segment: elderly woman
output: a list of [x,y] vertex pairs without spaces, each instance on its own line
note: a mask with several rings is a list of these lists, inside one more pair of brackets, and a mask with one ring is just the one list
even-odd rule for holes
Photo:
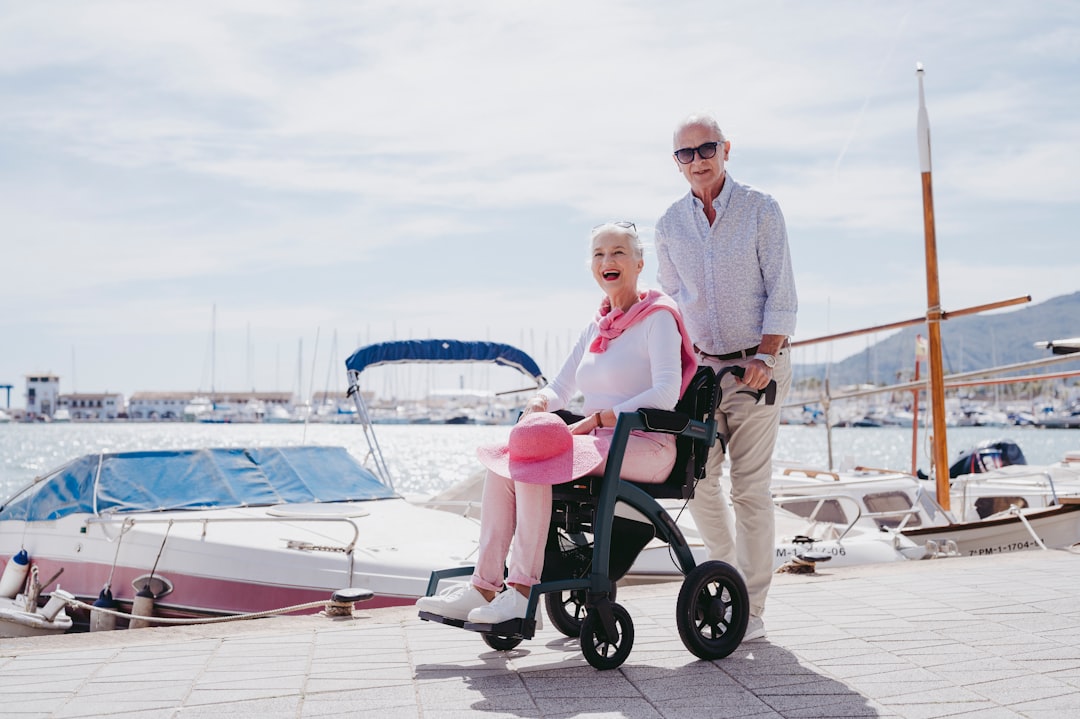
[[[595,320],[586,327],[556,378],[527,403],[522,420],[512,429],[508,445],[480,448],[477,453],[488,471],[483,492],[479,556],[471,583],[417,601],[419,610],[476,623],[493,624],[524,616],[531,586],[540,581],[551,512],[552,486],[588,474],[602,475],[618,414],[643,408],[673,409],[696,369],[696,359],[675,303],[657,290],[641,291],[637,282],[644,265],[642,244],[632,222],[616,222],[595,227],[590,238],[592,276],[605,294]],[[622,478],[645,483],[659,483],[668,477],[676,455],[674,436],[633,432],[622,463]],[[578,390],[583,394],[585,418],[568,427],[553,412],[565,407]],[[503,591],[504,566],[512,539],[513,549],[506,583],[511,589]]]

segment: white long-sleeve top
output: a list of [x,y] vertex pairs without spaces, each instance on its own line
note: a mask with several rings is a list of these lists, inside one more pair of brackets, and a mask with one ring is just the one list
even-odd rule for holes
[[611,409],[616,413],[636,411],[641,408],[673,409],[679,398],[682,380],[681,338],[674,315],[667,311],[654,311],[629,327],[618,337],[612,339],[604,353],[591,353],[588,348],[598,333],[597,323],[590,323],[583,331],[557,376],[538,393],[548,400],[547,411],[563,410],[579,389],[584,396],[584,414]]

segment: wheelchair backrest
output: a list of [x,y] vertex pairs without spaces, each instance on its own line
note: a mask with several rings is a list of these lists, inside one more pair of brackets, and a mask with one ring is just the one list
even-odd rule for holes
[[[677,435],[676,439],[677,457],[667,481],[659,485],[639,485],[655,497],[680,497],[686,499],[692,497],[695,483],[705,476],[707,460],[711,444],[706,440],[698,439],[685,435]],[[718,400],[716,374],[709,366],[700,366],[676,406],[675,411],[687,416],[692,420],[705,422],[711,419]]]

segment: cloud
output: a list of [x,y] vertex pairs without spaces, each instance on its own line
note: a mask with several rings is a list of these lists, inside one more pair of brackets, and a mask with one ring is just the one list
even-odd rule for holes
[[[462,332],[520,335],[526,323],[544,334],[576,333],[597,298],[580,258],[587,227],[610,218],[632,219],[648,238],[655,218],[687,188],[670,158],[670,132],[679,117],[698,109],[714,111],[733,142],[731,174],[777,196],[787,217],[802,302],[799,336],[917,314],[925,301],[921,194],[915,146],[915,60],[924,61],[933,138],[935,199],[944,296],[966,305],[993,293],[983,278],[1062,294],[1075,290],[1075,272],[1061,263],[1073,251],[1077,193],[1080,16],[1073,3],[848,3],[826,6],[793,2],[726,4],[721,13],[713,2],[514,3],[287,2],[149,3],[102,0],[55,9],[26,3],[8,11],[0,35],[0,211],[4,219],[0,301],[6,309],[0,328],[20,351],[0,354],[0,376],[19,376],[91,337],[114,338],[114,345],[177,331],[176,347],[201,345],[211,304],[276,345],[327,327],[350,333]],[[80,381],[114,385],[121,358]],[[1030,252],[1016,262],[1017,237]]]

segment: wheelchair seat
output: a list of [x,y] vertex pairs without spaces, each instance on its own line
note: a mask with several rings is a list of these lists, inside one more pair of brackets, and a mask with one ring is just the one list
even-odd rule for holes
[[[642,490],[654,499],[688,499],[692,498],[696,482],[705,476],[707,458],[713,438],[705,433],[694,435],[687,432],[691,421],[705,422],[711,419],[716,402],[716,373],[705,365],[698,369],[674,410],[641,409],[637,412],[646,430],[676,434],[676,459],[665,481],[659,483],[627,482]],[[582,546],[570,547],[565,536],[593,533],[598,498],[604,480],[603,476],[588,475],[568,483],[553,485],[552,518],[545,556],[543,581],[569,575],[582,576],[588,568],[588,564],[581,565]],[[655,526],[615,516],[611,530],[620,539],[612,548],[609,575],[613,582],[621,579],[630,568],[640,552],[656,535]],[[556,412],[568,425],[580,420],[582,416],[560,410]],[[716,441],[724,442],[722,436],[716,434]]]
[[[710,419],[717,403],[715,371],[706,366],[698,368],[690,383],[672,411],[648,408],[637,410],[647,430],[676,434],[676,459],[667,479],[659,483],[631,482],[654,498],[692,499],[696,482],[705,476],[706,462],[713,440],[709,436],[684,433],[691,420],[704,422]],[[570,497],[579,496],[584,492],[595,496],[604,477],[590,475],[568,483],[554,486],[554,495]],[[582,416],[560,410],[555,413],[569,424],[582,420]],[[718,434],[715,439],[724,447],[724,437]]]

